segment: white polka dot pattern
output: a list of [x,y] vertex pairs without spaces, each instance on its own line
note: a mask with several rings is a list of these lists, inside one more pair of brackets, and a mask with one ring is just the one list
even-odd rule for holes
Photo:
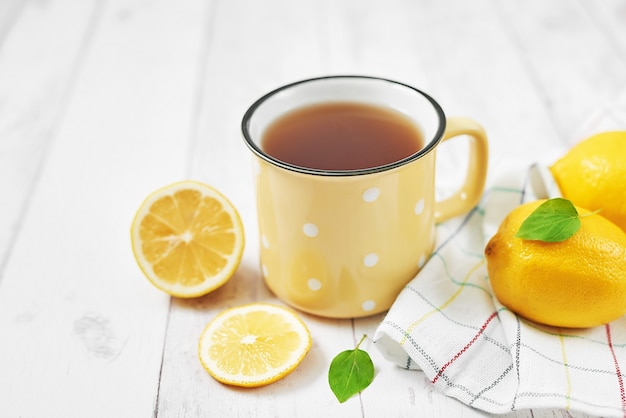
[[373,310],[376,306],[376,303],[372,300],[367,300],[363,302],[362,307],[363,311],[364,311],[368,312]]
[[303,231],[305,235],[312,238],[317,236],[319,232],[318,228],[315,224],[311,223],[305,223],[303,227]]
[[419,215],[423,212],[425,204],[424,200],[422,197],[416,204],[414,208],[414,211],[415,215]]
[[421,270],[425,264],[426,260],[426,256],[424,255],[422,255],[419,260],[418,262],[418,266]]
[[310,290],[315,291],[317,291],[321,289],[322,285],[320,281],[318,279],[314,278],[310,278],[307,282],[307,284]]
[[380,193],[380,189],[379,189],[375,187],[371,187],[371,188],[366,189],[363,194],[362,197],[365,202],[372,202],[379,198]]
[[367,267],[371,267],[375,266],[378,262],[379,260],[379,256],[375,253],[370,253],[365,256],[363,260],[363,264]]

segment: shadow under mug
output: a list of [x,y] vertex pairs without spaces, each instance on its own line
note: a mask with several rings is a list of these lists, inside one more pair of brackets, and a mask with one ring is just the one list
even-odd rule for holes
[[[300,81],[281,87],[263,96],[250,107],[243,117],[242,129],[245,142],[255,156],[255,169],[261,269],[266,284],[276,296],[299,310],[326,317],[341,318],[363,317],[388,310],[401,290],[421,269],[433,251],[435,236],[435,224],[468,211],[481,199],[486,177],[488,152],[487,136],[479,124],[468,118],[446,118],[442,109],[434,99],[417,89],[395,81],[367,76],[330,76]],[[262,141],[265,130],[277,118],[294,109],[316,104],[339,101],[362,103],[390,107],[409,117],[421,131],[426,145],[407,158],[377,167],[353,170],[322,170],[296,166],[277,159],[263,150]],[[464,134],[469,140],[469,163],[464,182],[454,194],[440,201],[435,199],[435,151],[440,142]]]

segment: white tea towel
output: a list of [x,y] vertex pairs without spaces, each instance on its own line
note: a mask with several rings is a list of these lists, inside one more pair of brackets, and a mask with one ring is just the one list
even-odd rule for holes
[[404,289],[376,331],[374,341],[386,358],[408,369],[421,369],[438,390],[470,406],[492,413],[501,413],[532,408],[559,408],[593,415],[626,417],[626,393],[623,372],[626,368],[626,319],[622,318],[606,325],[584,330],[577,330],[540,326],[517,316],[499,304],[491,292],[483,254],[484,247],[505,216],[519,204],[539,198],[557,196],[558,191],[547,169],[535,164],[531,167],[508,164],[508,172],[498,176],[498,183],[488,190],[481,204],[466,216],[437,225],[437,249],[422,270]]

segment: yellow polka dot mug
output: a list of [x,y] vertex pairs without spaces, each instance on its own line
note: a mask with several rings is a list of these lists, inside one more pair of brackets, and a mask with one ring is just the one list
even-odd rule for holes
[[[434,99],[420,90],[396,81],[366,76],[331,76],[299,81],[279,88],[258,99],[243,116],[242,127],[244,140],[254,155],[261,270],[266,284],[275,295],[297,309],[324,317],[350,318],[367,316],[387,310],[405,285],[418,273],[432,253],[435,239],[435,224],[467,212],[477,204],[483,192],[487,169],[488,148],[487,137],[479,124],[468,118],[446,118],[442,109]],[[373,166],[328,168],[302,165],[268,152],[264,146],[264,137],[279,119],[298,110],[332,103],[369,106],[390,109],[410,120],[423,139],[421,146],[408,155]],[[461,135],[468,140],[468,159],[467,172],[458,189],[453,194],[438,200],[435,195],[436,149],[443,141]],[[336,151],[326,143],[322,151],[315,149],[317,143],[313,141],[311,150],[299,145],[292,147],[305,156],[319,152],[330,159]],[[346,160],[356,159],[360,145],[357,137]],[[385,144],[374,154],[384,154],[392,135],[377,139]],[[341,143],[348,134],[342,133],[331,140],[331,144]],[[300,135],[297,130],[282,141],[296,141]],[[318,129],[313,123],[305,131]],[[331,110],[328,114],[337,117],[337,110]]]

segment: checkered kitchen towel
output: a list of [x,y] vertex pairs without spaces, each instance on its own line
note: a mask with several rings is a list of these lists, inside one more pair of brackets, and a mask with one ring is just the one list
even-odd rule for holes
[[378,348],[386,358],[408,369],[421,369],[438,390],[471,406],[492,413],[502,413],[531,408],[557,408],[604,416],[626,416],[626,391],[624,386],[626,366],[626,319],[622,318],[607,325],[583,330],[562,329],[540,326],[522,319],[506,309],[492,296],[482,250],[506,214],[517,205],[537,198],[558,195],[558,189],[546,170],[537,165],[517,167],[509,165],[509,173],[498,177],[498,183],[486,193],[482,203],[466,216],[438,225],[436,250],[424,268],[402,292],[377,330],[374,339]]

